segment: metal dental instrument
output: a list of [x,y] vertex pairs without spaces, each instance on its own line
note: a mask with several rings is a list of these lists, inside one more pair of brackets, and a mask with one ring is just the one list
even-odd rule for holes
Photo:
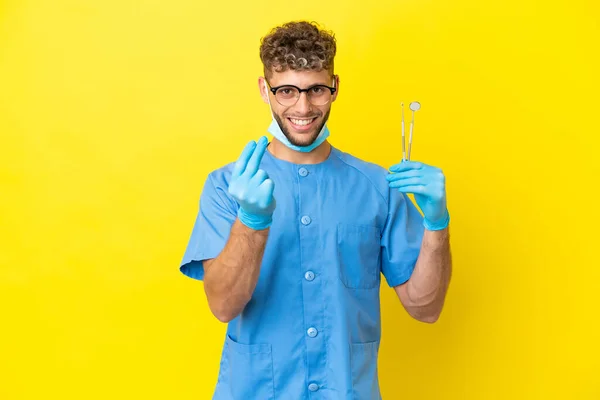
[[418,111],[421,107],[420,103],[418,102],[411,102],[409,106],[409,107],[412,112],[412,120],[410,126],[409,140],[408,151],[408,155],[407,159],[410,161],[411,150],[412,144],[413,131],[414,123],[414,115],[415,111]]
[[401,103],[402,111],[402,116],[401,120],[402,126],[402,161],[404,161],[406,160],[405,141],[405,133],[404,114],[404,103]]

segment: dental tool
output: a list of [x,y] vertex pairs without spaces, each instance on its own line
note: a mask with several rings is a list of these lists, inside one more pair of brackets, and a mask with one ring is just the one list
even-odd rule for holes
[[409,138],[408,151],[407,160],[410,161],[411,150],[412,146],[413,131],[414,123],[414,118],[415,112],[419,110],[421,107],[420,103],[415,101],[410,103],[409,107],[412,112],[412,118],[410,126]]
[[406,160],[405,141],[405,132],[404,113],[404,104],[402,101],[401,105],[402,115],[401,121],[402,135],[402,161],[404,161]]

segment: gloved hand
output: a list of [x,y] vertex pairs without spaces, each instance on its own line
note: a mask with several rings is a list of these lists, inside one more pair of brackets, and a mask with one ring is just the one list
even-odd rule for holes
[[268,228],[272,222],[272,217],[276,204],[273,194],[275,185],[264,170],[259,169],[260,164],[268,143],[267,137],[262,136],[257,143],[253,141],[249,142],[245,147],[234,167],[228,191],[240,206],[238,210],[238,217],[241,222],[250,228],[256,230],[260,230]]
[[390,167],[390,171],[395,172],[386,176],[390,188],[395,188],[404,193],[413,193],[416,202],[423,213],[424,217],[423,223],[426,229],[431,230],[441,230],[447,227],[449,223],[449,214],[447,208],[445,182],[445,177],[443,173],[439,168],[427,165],[423,163],[411,161],[403,161]]

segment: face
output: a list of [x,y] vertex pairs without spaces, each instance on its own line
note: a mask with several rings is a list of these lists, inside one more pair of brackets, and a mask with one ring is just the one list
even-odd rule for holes
[[[296,103],[290,106],[281,105],[271,91],[266,89],[264,83],[264,78],[259,78],[259,85],[263,99],[266,103],[270,102],[273,113],[283,132],[291,144],[298,146],[308,146],[314,142],[328,119],[332,102],[337,98],[338,90],[331,96],[331,100],[327,104],[315,106],[309,101],[307,92],[302,92]],[[298,71],[288,70],[283,72],[273,72],[271,77],[267,79],[268,87],[275,87],[283,85],[293,85],[303,89],[319,84],[338,88],[339,80],[337,76],[333,77],[330,72],[325,70],[317,72],[313,71]]]

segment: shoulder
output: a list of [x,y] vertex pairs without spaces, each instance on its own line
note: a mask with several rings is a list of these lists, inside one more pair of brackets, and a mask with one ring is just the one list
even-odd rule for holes
[[333,148],[334,154],[349,172],[361,175],[366,183],[371,184],[387,202],[389,190],[388,182],[386,177],[389,173],[387,169],[380,165],[375,163],[361,159],[351,154],[336,148]]
[[364,174],[370,177],[381,179],[383,176],[384,180],[388,172],[384,167],[378,164],[358,158],[358,157],[346,152],[336,148],[333,149],[335,156],[348,166],[355,169]]
[[216,188],[227,189],[229,186],[230,181],[235,162],[231,162],[224,165],[209,172],[206,184],[212,185]]
[[235,162],[231,162],[209,172],[205,179],[201,194],[201,203],[212,203],[217,202],[232,209],[236,208],[237,204],[233,199],[229,193],[228,190]]

